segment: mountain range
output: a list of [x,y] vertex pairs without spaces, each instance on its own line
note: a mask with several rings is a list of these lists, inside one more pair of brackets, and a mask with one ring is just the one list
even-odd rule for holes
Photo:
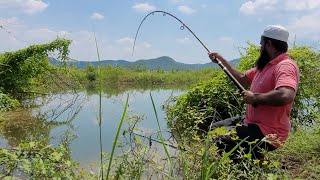
[[[146,59],[138,60],[134,62],[132,62],[125,60],[101,60],[101,66],[108,66],[119,67],[130,68],[139,67],[153,70],[157,69],[170,70],[194,70],[206,68],[210,68],[208,67],[214,68],[218,67],[218,65],[212,62],[203,64],[189,64],[178,62],[171,58],[172,57],[165,56],[164,56],[152,59]],[[68,66],[74,66],[78,68],[85,68],[90,64],[95,67],[99,65],[99,61],[84,61],[70,60],[66,62]],[[62,63],[63,62],[56,60],[58,59],[50,58],[50,62],[55,65],[61,65]],[[233,66],[238,64],[240,59],[235,59],[230,61],[230,62]]]

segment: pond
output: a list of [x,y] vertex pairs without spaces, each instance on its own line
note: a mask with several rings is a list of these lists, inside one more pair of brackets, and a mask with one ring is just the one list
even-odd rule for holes
[[[83,167],[88,167],[88,164],[97,163],[100,155],[99,134],[99,122],[98,118],[99,106],[99,93],[76,92],[78,93],[67,92],[35,98],[36,103],[40,105],[33,108],[20,110],[8,113],[6,117],[8,124],[2,124],[0,139],[0,146],[5,147],[16,146],[20,141],[25,140],[39,139],[41,137],[49,137],[49,142],[54,145],[66,140],[70,142],[70,147],[73,159],[78,162]],[[103,152],[111,152],[113,140],[115,136],[118,124],[121,118],[123,112],[127,94],[129,94],[129,98],[128,117],[138,117],[142,120],[137,124],[138,134],[145,135],[151,134],[157,132],[158,128],[157,123],[149,93],[152,94],[158,114],[162,130],[168,130],[163,106],[170,97],[176,96],[184,92],[183,90],[175,90],[161,89],[157,90],[131,90],[114,95],[102,94],[102,123],[101,127],[102,135]],[[123,129],[128,128],[128,120],[126,120]]]

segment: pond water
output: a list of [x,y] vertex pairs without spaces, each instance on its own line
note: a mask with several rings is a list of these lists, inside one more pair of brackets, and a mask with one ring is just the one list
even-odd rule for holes
[[[11,113],[13,114],[6,116],[11,124],[2,129],[0,136],[0,146],[5,147],[17,145],[22,140],[36,139],[40,136],[49,136],[51,144],[57,145],[63,140],[69,139],[72,156],[75,161],[79,162],[81,166],[86,167],[90,164],[98,162],[100,153],[99,136],[99,123],[98,119],[99,103],[99,94],[82,92],[76,93],[63,93],[37,98],[36,102],[42,104],[35,108]],[[168,130],[165,118],[165,113],[162,107],[169,98],[185,92],[181,90],[167,90],[161,89],[159,90],[146,90],[142,91],[136,90],[131,90],[115,95],[102,94],[102,137],[103,151],[107,152],[111,152],[113,140],[115,136],[117,127],[124,109],[124,105],[126,100],[127,94],[129,94],[129,100],[128,117],[144,117],[137,125],[137,129],[140,129],[139,133],[145,135],[157,132],[158,127],[149,93],[151,92],[153,97],[158,114],[162,130]],[[126,120],[123,129],[129,126]],[[41,118],[37,120],[31,118],[35,116]]]

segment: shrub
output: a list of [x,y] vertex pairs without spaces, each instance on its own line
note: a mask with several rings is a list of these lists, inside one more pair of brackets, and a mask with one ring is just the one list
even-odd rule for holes
[[95,68],[94,69],[93,65],[89,64],[86,69],[86,77],[88,81],[89,79],[89,82],[92,82],[96,80],[97,78],[97,76]]
[[6,111],[14,108],[18,106],[19,106],[20,103],[16,100],[5,94],[0,91],[0,111]]
[[190,138],[190,136],[195,132],[207,131],[209,126],[212,121],[217,121],[225,119],[233,116],[240,115],[243,111],[243,107],[241,98],[240,94],[222,72],[217,72],[214,77],[209,81],[203,82],[199,84],[195,87],[190,90],[185,94],[179,96],[174,105],[167,107],[167,112],[168,124],[174,133],[180,136],[178,138],[186,137]]
[[0,86],[5,94],[10,94],[16,96],[17,94],[29,89],[32,84],[33,77],[34,78],[48,70],[49,64],[48,53],[58,51],[59,58],[63,60],[67,59],[68,52],[69,52],[68,48],[71,42],[70,40],[62,39],[57,39],[49,44],[33,45],[28,47],[14,52],[6,52],[0,55],[0,64],[1,62],[0,71]]
[[19,177],[22,173],[22,177],[26,178],[27,177],[33,179],[49,179],[53,178],[66,179],[77,178],[77,164],[72,160],[68,150],[65,146],[61,145],[57,147],[53,147],[42,142],[32,142],[20,143],[17,148],[13,149],[0,149],[0,174],[2,174],[2,177],[10,176],[14,176]]

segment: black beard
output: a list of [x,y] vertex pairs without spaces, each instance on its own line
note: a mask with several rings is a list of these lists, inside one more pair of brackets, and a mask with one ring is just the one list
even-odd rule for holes
[[261,71],[268,63],[271,59],[271,58],[267,52],[266,50],[262,50],[259,57],[256,62],[256,66],[259,71]]

